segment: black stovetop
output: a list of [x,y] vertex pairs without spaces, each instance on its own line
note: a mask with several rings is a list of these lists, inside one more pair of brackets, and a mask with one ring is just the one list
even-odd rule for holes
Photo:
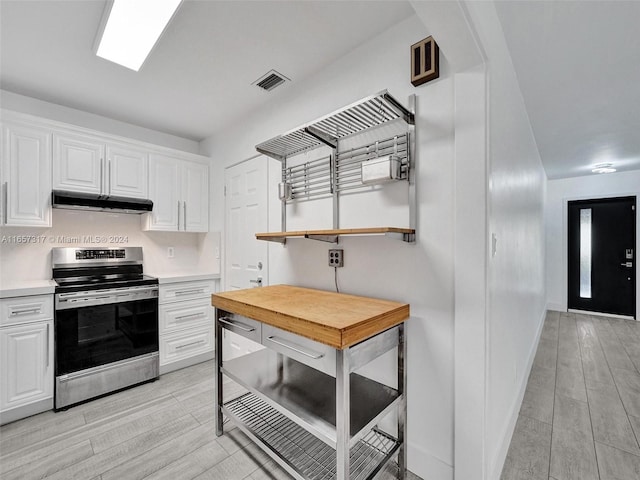
[[158,279],[147,275],[143,275],[141,266],[135,265],[129,266],[110,266],[97,268],[93,267],[83,267],[53,270],[53,278],[57,284],[55,291],[57,293],[117,288],[123,288],[133,286],[158,285]]

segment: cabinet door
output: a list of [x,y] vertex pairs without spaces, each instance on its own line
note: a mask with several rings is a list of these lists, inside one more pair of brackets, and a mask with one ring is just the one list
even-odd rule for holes
[[47,398],[53,397],[53,338],[52,321],[8,327],[0,328],[0,350],[1,354],[0,371],[0,410],[3,411]]
[[153,211],[149,214],[145,214],[143,221],[143,228],[147,230],[178,231],[179,222],[182,218],[182,204],[180,197],[180,160],[162,155],[151,154],[149,158],[149,199],[153,201]]
[[209,172],[208,165],[193,162],[183,161],[182,185],[183,201],[183,210],[182,229],[186,231],[197,232],[207,232],[209,211],[208,204],[209,197],[208,184],[208,178]]
[[104,193],[106,180],[104,170],[105,148],[104,144],[91,138],[77,135],[54,135],[53,173],[53,189],[99,194]]
[[5,125],[3,129],[4,177],[3,191],[4,223],[8,226],[30,226],[51,227],[51,133],[32,127],[17,125]]
[[118,146],[107,146],[107,173],[108,183],[106,191],[109,195],[139,198],[148,198],[148,154],[143,152]]

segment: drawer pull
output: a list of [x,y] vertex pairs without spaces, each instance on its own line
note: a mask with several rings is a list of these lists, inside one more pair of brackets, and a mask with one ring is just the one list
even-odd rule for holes
[[242,322],[229,321],[229,319],[225,317],[222,317],[217,320],[222,323],[239,329],[246,332],[251,332],[255,331],[255,328],[241,323]]
[[270,336],[266,338],[276,344],[294,351],[310,358],[315,359],[319,359],[325,356],[324,354],[311,351],[311,353],[303,350],[298,346],[294,344],[289,344],[280,340],[275,340],[279,337]]
[[175,295],[180,295],[195,294],[204,293],[204,291],[201,287],[200,289],[184,290],[175,292]]
[[175,319],[178,320],[188,319],[195,318],[205,318],[206,316],[207,315],[201,312],[199,313],[191,314],[179,316],[176,316]]
[[36,308],[27,309],[21,310],[15,310],[11,312],[12,317],[13,316],[18,315],[22,315],[34,313],[40,313],[41,311],[40,306]]
[[181,345],[176,346],[176,350],[193,346],[194,346],[206,343],[205,342],[204,340],[200,340],[200,341],[193,342]]

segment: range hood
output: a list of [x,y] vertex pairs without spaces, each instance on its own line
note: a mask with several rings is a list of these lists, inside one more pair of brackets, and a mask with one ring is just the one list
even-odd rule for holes
[[102,195],[78,192],[73,192],[58,190],[53,190],[52,195],[52,208],[83,210],[100,211],[133,214],[140,214],[152,211],[153,206],[153,202],[150,200],[134,198]]

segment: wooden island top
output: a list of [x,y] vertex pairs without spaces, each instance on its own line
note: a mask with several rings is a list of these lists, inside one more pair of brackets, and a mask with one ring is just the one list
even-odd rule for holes
[[244,316],[331,346],[337,349],[347,348],[407,320],[410,314],[410,309],[408,304],[374,298],[364,297],[286,285],[276,285],[258,288],[253,288],[212,294],[212,305],[218,309]]

